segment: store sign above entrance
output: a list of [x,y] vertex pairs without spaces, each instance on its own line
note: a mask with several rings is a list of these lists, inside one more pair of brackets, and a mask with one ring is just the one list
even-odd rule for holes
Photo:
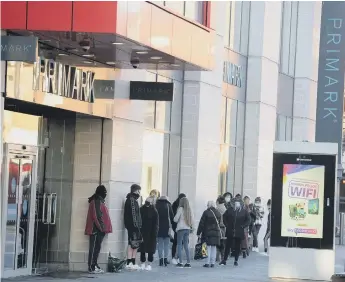
[[1,36],[1,61],[17,61],[33,63],[36,61],[37,55],[37,37],[29,36]]
[[155,82],[130,81],[130,99],[133,100],[143,100],[164,101],[173,101],[173,83]]
[[90,103],[94,103],[95,98],[94,91],[94,87],[95,73],[90,71],[84,71],[75,67],[56,62],[53,60],[41,58],[34,64],[33,85],[33,90],[42,90],[43,92],[78,100]]
[[224,62],[223,71],[223,80],[225,83],[233,85],[240,88],[242,87],[242,67],[229,62]]

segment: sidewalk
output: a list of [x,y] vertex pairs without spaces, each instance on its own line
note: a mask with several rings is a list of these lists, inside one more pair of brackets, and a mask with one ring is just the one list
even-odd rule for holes
[[[268,279],[268,257],[257,253],[253,253],[246,259],[240,259],[238,267],[234,267],[232,258],[229,260],[227,266],[218,266],[214,269],[206,269],[202,267],[202,262],[198,262],[192,261],[192,269],[179,269],[172,265],[166,267],[158,267],[156,261],[153,265],[153,269],[149,272],[145,271],[128,271],[124,270],[120,273],[96,275],[91,275],[84,273],[78,273],[74,272],[68,273],[54,273],[50,276],[33,276],[21,278],[9,279],[3,279],[2,282],[29,282],[34,281],[45,282],[59,280],[62,282],[70,282],[78,280],[78,282],[90,281],[91,278],[96,279],[101,282],[132,282],[136,281],[147,282],[193,282],[191,281],[205,282],[218,281],[216,282],[227,281],[237,282],[244,281],[268,282],[273,280]],[[345,246],[337,246],[336,259],[336,272],[343,272],[345,259]]]

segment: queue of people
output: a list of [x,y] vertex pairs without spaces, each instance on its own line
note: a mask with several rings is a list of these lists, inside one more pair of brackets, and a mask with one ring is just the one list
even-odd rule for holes
[[[240,256],[242,255],[244,259],[248,256],[251,245],[251,238],[253,238],[252,251],[258,251],[258,236],[261,228],[264,215],[264,208],[261,203],[261,197],[256,197],[252,205],[248,196],[242,197],[238,194],[234,197],[228,192],[218,197],[216,201],[209,201],[206,208],[201,217],[197,229],[195,230],[193,213],[187,196],[183,193],[171,204],[167,196],[160,196],[159,192],[153,190],[145,201],[141,205],[141,186],[133,184],[126,198],[124,209],[124,223],[128,236],[126,269],[151,271],[156,251],[158,249],[159,267],[167,267],[170,263],[181,268],[191,268],[190,237],[195,231],[199,241],[207,244],[207,256],[204,266],[206,268],[214,268],[217,262],[222,266],[226,265],[229,257],[234,257],[234,266],[238,266]],[[89,206],[85,234],[90,236],[90,242],[88,266],[90,273],[103,273],[97,262],[103,239],[106,234],[112,232],[112,228],[108,210],[105,204],[105,199],[107,192],[104,186],[100,185],[89,199]],[[266,255],[268,251],[268,241],[270,237],[270,214],[271,200],[267,201],[268,217],[267,228],[264,238],[264,248]],[[140,252],[140,266],[136,263],[137,252]],[[173,260],[169,261],[170,243]]]

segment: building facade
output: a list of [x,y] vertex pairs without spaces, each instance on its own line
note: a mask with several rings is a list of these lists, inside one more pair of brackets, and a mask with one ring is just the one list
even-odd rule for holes
[[[114,230],[104,241],[100,260],[104,265],[109,251],[122,258],[126,249],[127,237],[123,222],[123,203],[132,183],[141,184],[143,199],[155,188],[174,201],[182,191],[190,199],[197,224],[208,200],[215,200],[218,195],[227,191],[255,197],[261,196],[264,204],[270,197],[271,190],[273,141],[278,140],[314,140],[316,107],[318,54],[321,12],[321,2],[190,2],[159,1],[149,2],[100,2],[96,4],[83,2],[3,2],[1,26],[3,36],[38,36],[37,58],[35,62],[12,61],[2,62],[1,83],[2,87],[1,110],[3,153],[1,204],[2,218],[1,272],[6,277],[63,267],[72,270],[87,270],[88,239],[84,232],[88,201],[98,184],[104,184],[108,190],[107,204],[109,208]],[[132,100],[130,94],[130,81],[173,83],[173,101],[150,99]],[[79,82],[75,78],[66,86],[66,69],[80,75]],[[89,91],[93,82],[94,92]]]

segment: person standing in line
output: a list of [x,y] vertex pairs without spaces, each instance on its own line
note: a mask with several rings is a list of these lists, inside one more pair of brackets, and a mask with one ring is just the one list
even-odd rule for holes
[[[173,232],[174,230],[175,234],[174,232],[174,238],[172,241],[172,264],[176,265],[178,264],[177,249],[177,230],[176,232],[177,224],[174,220],[172,223]],[[178,197],[174,202],[172,205],[173,215],[175,216],[177,212],[180,202],[181,199],[186,197],[187,196],[183,193],[180,193]]]
[[126,268],[135,270],[139,268],[136,264],[136,257],[137,251],[142,240],[141,230],[142,224],[142,220],[138,200],[140,197],[141,187],[134,183],[131,187],[131,192],[127,196],[125,203],[124,212],[124,225],[127,230],[128,234],[128,241],[127,260],[127,264]]
[[99,185],[96,189],[95,193],[88,199],[89,205],[87,216],[85,231],[85,235],[90,236],[89,246],[88,265],[88,271],[93,274],[96,273],[101,273],[105,272],[99,267],[97,260],[101,249],[102,242],[106,234],[112,233],[112,226],[110,217],[108,209],[105,204],[105,199],[107,195],[107,191],[104,185]]
[[[140,245],[140,251],[141,269],[144,270],[151,271],[152,267],[151,265],[153,261],[154,253],[156,252],[157,240],[157,236],[159,228],[159,224],[158,215],[157,211],[154,205],[154,201],[155,201],[153,197],[148,197],[143,205],[140,209],[142,220],[142,224],[141,233],[144,241]],[[146,261],[146,253],[147,255],[147,264]]]
[[[189,236],[193,229],[193,218],[192,213],[188,199],[185,197],[180,200],[180,203],[173,221],[177,223],[176,232],[177,230],[177,247],[178,257],[179,263],[178,261],[177,267],[182,268],[180,267],[191,268],[190,260],[189,243]],[[183,267],[182,261],[182,248],[184,248],[186,254],[187,262]]]
[[149,195],[150,198],[151,196],[154,200],[154,205],[155,205],[157,200],[160,196],[160,192],[158,190],[155,189],[151,190],[151,191]]
[[160,261],[159,262],[159,266],[168,266],[168,260],[170,239],[169,229],[172,228],[172,224],[174,221],[174,215],[171,204],[166,196],[161,196],[156,203],[156,207],[158,214],[159,219],[158,242],[158,252]]
[[221,237],[221,230],[220,228],[221,216],[220,212],[216,209],[216,205],[214,201],[209,201],[207,204],[207,209],[203,213],[198,226],[197,234],[198,238],[202,239],[206,242],[208,255],[206,263],[204,267],[208,268],[209,267],[213,268],[216,260],[217,248],[220,244]]
[[254,202],[253,213],[255,217],[255,221],[254,222],[252,231],[253,239],[253,251],[258,252],[259,252],[258,243],[258,237],[262,224],[262,220],[264,216],[264,209],[262,206],[260,197],[256,197]]
[[271,199],[269,199],[267,203],[267,207],[269,214],[268,213],[267,224],[267,228],[266,233],[264,239],[264,251],[266,255],[268,252],[268,240],[270,239],[271,235]]
[[[244,229],[244,234],[245,236],[242,242],[242,253],[244,260],[249,254],[249,250],[248,252],[249,246],[249,227],[251,223],[250,222],[249,226]],[[250,198],[247,196],[246,195],[243,199],[244,203],[244,207],[243,207],[249,214],[250,212],[250,207],[249,209],[250,202]]]
[[225,192],[223,196],[225,200],[225,206],[227,209],[230,208],[231,204],[231,201],[233,197],[231,193],[229,192]]
[[225,251],[224,258],[220,265],[226,265],[226,262],[230,253],[230,249],[233,248],[234,250],[234,256],[235,258],[234,265],[238,267],[238,261],[241,250],[241,243],[244,238],[244,230],[248,225],[249,227],[250,219],[249,213],[243,208],[243,201],[235,197],[232,204],[233,208],[229,208],[223,215],[224,221],[226,228],[226,235],[227,239]]
[[[217,210],[219,211],[222,217],[221,220],[220,225],[221,231],[222,229],[222,234],[226,235],[226,228],[224,224],[223,217],[223,216],[227,209],[226,210],[225,204],[225,200],[223,196],[219,196],[216,203]],[[221,238],[220,243],[221,244],[217,246],[217,261],[220,262],[223,260],[224,256],[225,246],[226,242],[226,238]]]

